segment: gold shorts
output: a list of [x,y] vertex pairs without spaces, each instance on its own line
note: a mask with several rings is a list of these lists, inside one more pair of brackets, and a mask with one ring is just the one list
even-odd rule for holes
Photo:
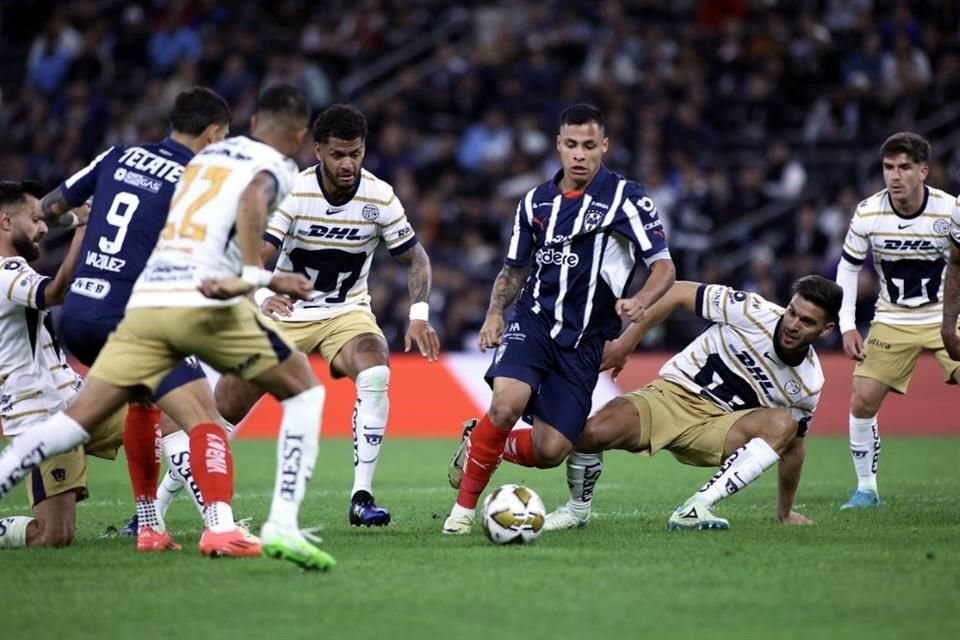
[[894,391],[902,394],[906,392],[920,353],[925,350],[934,351],[934,355],[942,370],[945,382],[951,383],[953,374],[960,365],[960,362],[951,360],[944,348],[940,332],[941,324],[911,325],[892,325],[876,322],[871,324],[864,346],[865,360],[855,366],[854,375],[876,380],[888,386]]
[[729,412],[675,383],[662,379],[657,379],[645,387],[621,396],[634,404],[639,413],[641,430],[641,441],[647,448],[639,453],[651,455],[662,449],[670,451],[679,462],[690,465],[708,467],[720,465],[723,459],[725,442],[728,432],[739,419],[755,410],[751,409]]
[[87,479],[87,455],[113,460],[116,458],[118,449],[122,443],[123,428],[127,410],[125,406],[112,415],[91,433],[91,439],[85,446],[79,446],[45,460],[32,471],[26,483],[29,502],[33,507],[49,498],[72,491],[76,493],[78,502],[88,498]]
[[306,321],[282,321],[278,323],[280,329],[299,351],[306,353],[318,352],[331,369],[331,375],[336,378],[343,376],[332,369],[333,361],[345,344],[355,337],[364,334],[373,334],[384,337],[373,314],[365,310],[354,310],[324,320]]
[[259,313],[250,300],[245,299],[230,306],[138,308],[130,309],[107,342],[88,375],[120,387],[144,386],[153,391],[181,359],[193,354],[222,373],[235,375],[249,381],[288,358],[295,348],[282,334],[273,321]]

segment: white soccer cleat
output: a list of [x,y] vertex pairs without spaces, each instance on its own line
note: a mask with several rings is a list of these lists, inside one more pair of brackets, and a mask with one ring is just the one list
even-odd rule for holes
[[448,480],[452,488],[459,489],[469,451],[469,439],[470,435],[478,423],[478,419],[471,419],[464,422],[462,432],[460,445],[451,460],[448,466]]
[[475,512],[471,511],[469,512],[456,515],[452,514],[447,517],[444,523],[442,533],[446,535],[462,535],[469,534],[475,521]]
[[729,521],[712,513],[710,507],[691,498],[673,512],[668,521],[668,529],[673,530],[724,530],[729,529]]
[[570,504],[565,504],[548,514],[545,519],[544,530],[549,531],[554,531],[581,528],[587,525],[591,517],[591,511],[587,510],[575,510],[568,505]]

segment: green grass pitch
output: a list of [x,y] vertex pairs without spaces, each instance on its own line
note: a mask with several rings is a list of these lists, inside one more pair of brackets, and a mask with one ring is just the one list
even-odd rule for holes
[[[0,603],[0,638],[32,639],[127,638],[265,639],[458,638],[871,638],[960,638],[960,439],[884,439],[880,481],[883,508],[868,512],[837,512],[854,480],[845,439],[811,439],[797,510],[818,521],[813,528],[787,528],[774,523],[775,473],[768,473],[747,490],[720,505],[718,512],[732,521],[728,532],[668,532],[665,525],[668,513],[699,486],[712,472],[678,465],[667,452],[652,459],[609,453],[595,501],[596,519],[584,530],[546,534],[529,547],[494,547],[480,532],[457,539],[438,533],[455,494],[446,484],[446,463],[455,441],[387,440],[378,471],[377,498],[394,512],[394,522],[384,530],[359,530],[346,525],[347,496],[352,478],[350,441],[324,440],[301,520],[304,526],[323,524],[324,547],[339,560],[331,574],[309,574],[275,560],[205,560],[196,551],[201,523],[185,496],[168,513],[168,526],[184,546],[183,552],[138,556],[130,539],[99,537],[108,526],[121,524],[131,511],[125,464],[91,461],[91,499],[80,507],[78,542],[67,550],[0,552],[3,599]],[[253,516],[258,526],[268,509],[275,459],[272,441],[235,442],[238,516]],[[563,470],[524,470],[504,462],[492,483],[523,482],[536,490],[551,509],[566,496]],[[0,516],[26,512],[22,489],[0,504]]]

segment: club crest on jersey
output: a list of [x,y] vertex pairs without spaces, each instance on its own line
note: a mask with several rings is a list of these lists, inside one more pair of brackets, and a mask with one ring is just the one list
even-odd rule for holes
[[588,232],[592,231],[598,227],[602,221],[603,215],[599,212],[591,211],[586,213],[584,223],[584,229]]
[[794,380],[790,380],[785,383],[784,388],[787,393],[791,395],[796,395],[801,392],[801,387],[799,383]]
[[362,209],[362,217],[366,220],[371,222],[377,220],[380,214],[379,209],[376,205],[370,204],[366,204]]
[[932,227],[933,232],[938,235],[948,235],[950,231],[950,223],[946,219],[938,218],[933,222]]

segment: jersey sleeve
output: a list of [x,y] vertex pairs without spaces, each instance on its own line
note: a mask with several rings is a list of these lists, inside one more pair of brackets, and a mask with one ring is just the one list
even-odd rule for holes
[[417,244],[418,240],[411,225],[408,221],[403,207],[396,195],[391,192],[390,197],[384,207],[383,215],[378,217],[380,234],[391,255],[398,255],[405,252]]
[[855,213],[851,220],[844,242],[842,252],[842,257],[853,265],[862,265],[866,259],[870,244],[866,220]]
[[9,258],[0,262],[0,291],[7,300],[21,306],[37,309],[44,309],[44,290],[51,279],[41,275],[35,271],[21,258]]
[[709,284],[701,284],[697,290],[695,307],[697,315],[706,320],[713,322],[744,327],[755,327],[757,323],[756,317],[768,304],[762,297],[754,293],[735,290],[728,286]]
[[263,240],[279,248],[290,231],[294,226],[296,216],[297,198],[291,192],[280,204],[273,212],[268,221],[266,229],[263,236]]
[[61,186],[61,191],[64,197],[71,206],[78,206],[94,195],[101,168],[106,165],[105,159],[117,147],[111,147],[99,155],[88,165],[64,181]]
[[799,404],[790,407],[789,411],[791,415],[798,423],[798,428],[797,437],[805,437],[809,431],[813,417],[822,392],[818,389],[815,393],[805,398]]
[[523,267],[528,264],[534,245],[532,222],[532,200],[534,191],[530,190],[518,204],[510,241],[506,255],[504,259],[505,264],[515,267]]
[[654,261],[670,258],[665,232],[655,204],[639,185],[632,184],[625,189],[624,199],[613,221],[612,230],[629,239],[639,250],[644,261],[648,266]]
[[960,248],[960,197],[958,197],[954,203],[951,213],[950,238],[955,247]]

